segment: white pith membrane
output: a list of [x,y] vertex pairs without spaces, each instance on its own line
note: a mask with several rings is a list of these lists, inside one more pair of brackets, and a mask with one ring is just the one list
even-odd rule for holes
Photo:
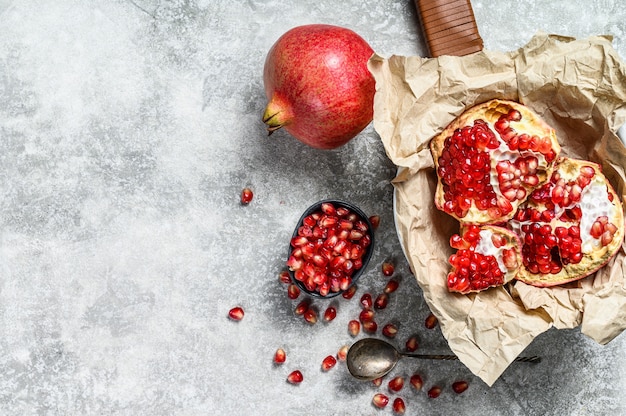
[[[489,126],[496,136],[499,143],[499,147],[491,152],[491,166],[490,183],[497,195],[502,193],[500,189],[500,184],[498,180],[498,175],[496,167],[501,161],[507,161],[514,163],[519,159],[531,156],[536,157],[538,164],[536,174],[547,171],[550,167],[550,165],[543,154],[539,152],[535,152],[531,150],[517,151],[511,151],[507,144],[500,136],[500,135]],[[527,192],[527,197],[532,191],[532,189]]]
[[474,252],[487,256],[493,256],[496,260],[501,271],[505,274],[507,274],[508,270],[504,264],[503,259],[503,250],[507,248],[507,245],[500,247],[496,247],[492,239],[493,231],[489,229],[482,229],[479,233],[480,238],[474,248]]

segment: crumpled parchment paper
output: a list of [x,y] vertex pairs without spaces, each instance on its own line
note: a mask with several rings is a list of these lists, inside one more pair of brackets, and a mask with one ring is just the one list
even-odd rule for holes
[[537,288],[518,282],[470,295],[453,294],[447,291],[446,278],[449,269],[448,258],[452,251],[449,245],[449,236],[458,231],[459,222],[435,208],[433,199],[437,180],[428,142],[467,108],[493,98],[512,99],[529,106],[556,129],[563,155],[590,160],[601,164],[605,174],[624,202],[626,179],[626,149],[615,133],[626,120],[626,67],[612,46],[609,35],[581,39],[538,33],[521,49],[505,53],[484,50],[468,56],[443,56],[436,58],[392,56],[387,59],[375,54],[369,62],[369,67],[376,80],[377,88],[374,105],[374,127],[381,138],[387,155],[399,168],[393,183],[395,190],[395,214],[399,237],[408,260],[430,308],[437,317],[451,349],[470,370],[491,387],[512,361],[540,334],[550,328],[580,328],[583,333],[602,344],[609,342],[626,328],[626,248],[625,244],[608,265],[593,275],[573,283],[553,288]]

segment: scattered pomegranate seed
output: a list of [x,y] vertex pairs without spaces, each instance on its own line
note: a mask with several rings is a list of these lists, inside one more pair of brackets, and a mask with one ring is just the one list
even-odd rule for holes
[[361,296],[360,301],[360,302],[363,308],[371,308],[372,306],[372,298],[371,294],[367,293],[365,293]]
[[324,321],[329,322],[335,319],[337,312],[335,307],[331,306],[330,306],[325,310],[324,315]]
[[374,334],[377,330],[378,327],[376,322],[372,320],[368,321],[363,322],[363,330],[368,333],[370,334]]
[[230,309],[228,314],[229,318],[235,321],[239,321],[243,319],[244,315],[244,309],[238,306],[231,309]]
[[405,413],[406,409],[405,403],[403,399],[399,397],[398,397],[394,399],[392,406],[394,413],[399,414],[401,414],[400,415]]
[[438,322],[438,320],[437,318],[433,313],[429,314],[425,320],[425,327],[428,329],[432,329],[436,327]]
[[309,308],[310,306],[310,301],[308,300],[303,300],[297,305],[294,311],[295,314],[299,316],[303,315]]
[[398,332],[398,328],[394,324],[390,323],[383,326],[382,333],[385,336],[389,338],[395,338]]
[[287,380],[289,383],[294,384],[298,384],[302,382],[303,380],[303,375],[300,370],[294,370],[288,375]]
[[298,286],[294,284],[290,284],[288,287],[287,292],[289,298],[293,300],[297,299],[299,297],[300,293],[301,292],[299,287]]
[[375,406],[382,409],[386,407],[389,402],[389,397],[382,393],[378,393],[376,394],[375,394],[372,401],[374,405]]
[[389,381],[388,386],[389,390],[394,392],[398,392],[399,391],[403,388],[404,384],[404,378],[400,376],[395,377]]
[[438,398],[441,393],[441,388],[438,386],[433,386],[428,390],[428,394],[427,392],[429,398]]
[[407,352],[413,352],[417,350],[419,345],[418,340],[416,336],[411,336],[406,342],[405,347]]
[[371,309],[362,309],[362,310],[359,315],[359,321],[362,323],[373,320],[375,315],[374,311]]
[[323,371],[327,371],[334,367],[336,365],[337,361],[335,357],[331,355],[329,355],[323,359],[322,364],[321,366]]
[[350,335],[354,337],[358,335],[360,331],[360,325],[359,321],[355,320],[351,320],[348,324],[348,330],[350,334]]
[[389,277],[393,275],[395,271],[395,267],[393,263],[389,262],[384,262],[381,268],[383,275]]
[[286,359],[286,355],[285,351],[281,348],[278,348],[275,353],[273,359],[274,363],[280,364],[284,363]]
[[422,377],[418,374],[413,374],[410,378],[410,384],[412,385],[414,389],[418,390],[418,391],[422,389],[423,385],[423,381]]
[[313,307],[309,307],[304,313],[303,316],[305,320],[306,321],[311,324],[315,324],[317,322],[318,318],[317,312]]
[[287,284],[291,284],[292,283],[290,275],[288,271],[284,270],[279,273],[279,278],[280,282]]
[[455,392],[455,393],[460,394],[464,392],[468,387],[468,383],[465,381],[460,381],[455,381],[452,385],[452,387]]
[[385,292],[383,293],[389,294],[394,292],[398,289],[399,285],[399,281],[394,279],[390,279],[387,283],[383,291]]
[[377,309],[384,309],[388,306],[389,297],[387,293],[382,293],[377,296],[377,297],[374,302],[374,307]]
[[378,387],[382,385],[383,377],[380,377],[373,380],[372,381],[373,384]]
[[342,296],[343,298],[348,300],[352,298],[356,292],[357,288],[357,286],[356,285],[352,285],[342,293]]
[[379,227],[380,221],[380,216],[378,215],[373,215],[369,217],[369,220],[373,228],[373,229],[377,229]]
[[242,190],[241,195],[241,203],[242,205],[246,205],[250,203],[252,201],[253,197],[253,193],[251,189],[247,187]]
[[337,359],[341,361],[345,361],[347,357],[348,349],[349,351],[349,347],[348,345],[344,345],[338,350],[337,355]]

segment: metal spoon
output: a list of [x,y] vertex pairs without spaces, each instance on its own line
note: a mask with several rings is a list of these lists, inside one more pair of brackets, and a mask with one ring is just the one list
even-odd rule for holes
[[[358,341],[351,346],[347,354],[347,366],[350,373],[356,378],[362,380],[373,380],[388,374],[402,357],[409,357],[421,359],[444,360],[458,360],[457,355],[418,354],[399,352],[395,347],[383,340],[375,338],[365,338]],[[537,363],[541,361],[541,358],[537,356],[529,357],[516,357],[515,362],[524,362]]]

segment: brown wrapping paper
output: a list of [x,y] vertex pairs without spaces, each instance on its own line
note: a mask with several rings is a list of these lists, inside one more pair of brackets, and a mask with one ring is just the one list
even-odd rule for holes
[[456,220],[435,208],[433,201],[436,179],[429,141],[467,108],[493,98],[513,99],[529,106],[556,129],[563,155],[590,160],[601,164],[606,175],[624,202],[626,178],[626,149],[615,133],[626,120],[626,67],[612,46],[610,36],[581,39],[538,33],[526,46],[508,53],[481,51],[468,56],[444,56],[433,58],[392,56],[387,59],[374,54],[368,65],[377,82],[375,101],[374,127],[382,139],[387,155],[399,168],[393,183],[395,190],[395,215],[400,241],[429,307],[438,318],[444,335],[453,351],[468,368],[488,385],[492,385],[515,358],[540,334],[550,328],[580,328],[583,333],[602,344],[609,342],[626,328],[626,253],[624,245],[607,267],[584,279],[561,287],[537,288],[517,282],[475,294],[463,295],[449,293],[446,286],[446,277],[449,270],[447,259],[452,252],[448,242],[451,234],[459,230]]

